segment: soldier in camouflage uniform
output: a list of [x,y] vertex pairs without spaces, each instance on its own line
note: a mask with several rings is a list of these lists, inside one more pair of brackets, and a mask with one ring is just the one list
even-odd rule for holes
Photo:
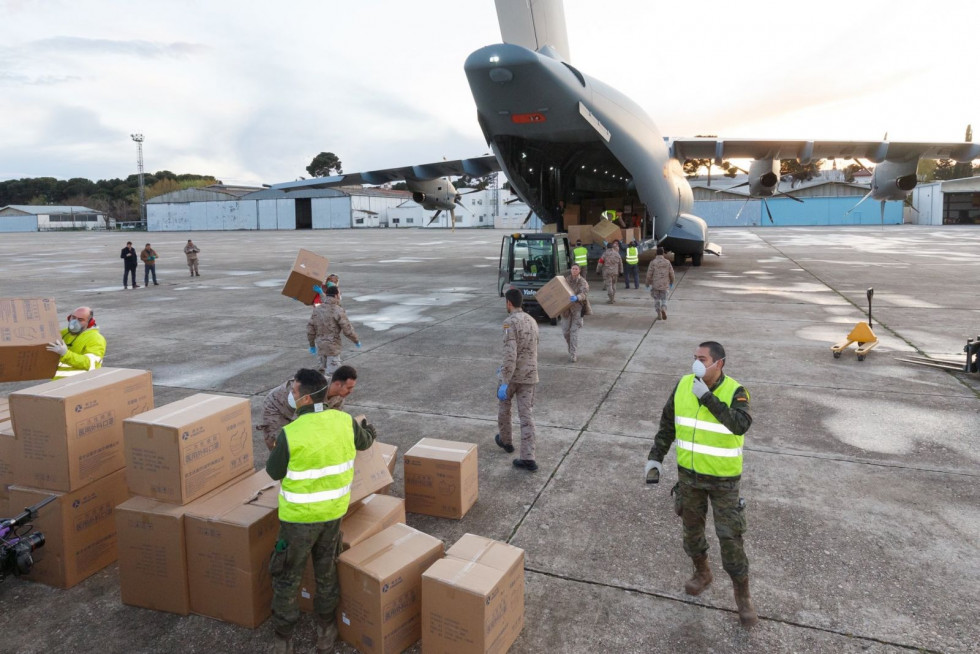
[[725,350],[718,342],[710,341],[699,344],[691,374],[681,378],[663,410],[658,431],[646,465],[647,483],[658,483],[662,470],[662,462],[675,438],[677,443],[678,482],[676,486],[675,510],[682,519],[684,550],[693,560],[694,574],[685,584],[686,593],[699,595],[713,581],[707,556],[708,546],[704,532],[708,505],[711,504],[724,568],[732,579],[741,624],[748,628],[759,621],[750,597],[748,580],[749,564],[743,547],[743,535],[746,529],[744,502],[739,496],[744,435],[753,422],[749,412],[749,394],[738,382],[724,374]]
[[[279,501],[280,532],[270,563],[270,571],[273,581],[272,616],[275,636],[274,652],[285,654],[293,651],[291,637],[299,617],[299,589],[308,559],[312,554],[316,585],[314,600],[318,652],[333,647],[337,634],[335,611],[339,598],[339,586],[336,571],[336,558],[341,549],[340,522],[349,505],[350,492],[349,487],[355,450],[365,450],[372,445],[376,437],[375,429],[365,421],[359,423],[346,413],[330,410],[316,412],[314,405],[324,401],[328,383],[318,371],[303,369],[296,373],[291,390],[298,418],[280,431],[265,468],[272,479],[283,480]],[[347,486],[346,495],[335,496],[331,489],[342,488],[345,482]]]
[[667,320],[666,309],[669,291],[675,280],[674,270],[671,264],[664,256],[664,251],[663,247],[657,247],[655,258],[649,264],[645,280],[646,286],[655,302],[655,313],[660,319]]
[[589,284],[580,273],[580,268],[579,264],[572,264],[569,275],[566,279],[572,292],[572,297],[575,298],[570,307],[560,314],[562,325],[562,332],[568,346],[569,359],[573,363],[577,361],[578,330],[583,326],[583,316],[586,302],[588,301]]
[[[295,419],[295,410],[288,404],[288,400],[294,380],[291,378],[271,391],[267,395],[262,407],[262,422],[256,425],[256,430],[262,433],[265,442],[270,451],[275,448],[277,435],[284,425]],[[340,366],[332,375],[327,392],[326,407],[339,410],[343,410],[344,401],[354,389],[357,379],[356,370],[350,366]]]
[[608,297],[607,303],[611,304],[615,304],[616,285],[619,277],[623,272],[623,264],[619,249],[619,241],[617,240],[612,243],[608,244],[599,262],[601,267],[604,284]]
[[338,298],[339,289],[335,286],[325,288],[326,301],[322,304],[315,307],[307,326],[307,334],[311,353],[319,354],[320,364],[320,369],[326,376],[330,377],[340,364],[340,355],[342,344],[341,335],[345,336],[359,348],[361,344],[347,317],[345,310],[339,305]]
[[495,437],[495,442],[508,453],[513,452],[511,416],[512,400],[516,395],[521,434],[520,457],[512,462],[515,467],[533,472],[537,470],[535,458],[535,427],[533,417],[533,407],[535,387],[538,382],[537,363],[538,329],[536,321],[522,310],[523,296],[519,289],[510,289],[505,293],[506,305],[509,315],[503,323],[504,339],[504,360],[500,370],[500,385],[496,394],[500,401],[498,411],[498,433]]

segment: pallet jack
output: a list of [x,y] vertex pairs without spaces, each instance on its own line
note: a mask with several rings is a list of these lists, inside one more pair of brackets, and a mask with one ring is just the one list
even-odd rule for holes
[[965,364],[946,359],[939,359],[917,355],[907,355],[903,358],[896,358],[897,361],[912,363],[952,372],[980,373],[980,334],[974,339],[968,339],[963,349],[966,354]]
[[879,342],[871,327],[872,323],[872,300],[874,292],[874,288],[869,288],[867,292],[868,306],[868,322],[861,321],[853,328],[846,338],[847,339],[831,346],[834,358],[836,359],[840,358],[842,352],[852,344],[857,343],[856,353],[858,361],[863,361],[871,350],[879,344]]

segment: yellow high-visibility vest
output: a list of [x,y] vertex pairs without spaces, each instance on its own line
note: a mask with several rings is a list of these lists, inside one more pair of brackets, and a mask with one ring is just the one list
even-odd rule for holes
[[[688,469],[698,474],[720,477],[733,477],[741,475],[742,469],[744,436],[734,434],[718,421],[710,411],[702,405],[692,391],[694,375],[690,374],[683,377],[678,384],[674,398],[676,453],[678,466]],[[741,384],[728,376],[712,393],[726,405],[730,406],[735,392]]]
[[638,264],[638,249],[635,247],[628,247],[626,253],[626,257],[625,259],[627,264],[634,265]]
[[305,413],[284,427],[289,453],[289,459],[286,476],[282,479],[279,500],[279,517],[281,521],[297,523],[328,522],[343,517],[348,510],[356,452],[352,419],[349,414],[331,409],[321,412]]

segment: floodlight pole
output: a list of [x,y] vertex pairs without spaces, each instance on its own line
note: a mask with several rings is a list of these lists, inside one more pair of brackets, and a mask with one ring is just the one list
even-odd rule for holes
[[140,213],[140,220],[145,227],[147,221],[146,212],[146,203],[144,181],[144,170],[142,145],[144,138],[141,133],[131,134],[131,139],[138,144],[138,173],[139,191]]

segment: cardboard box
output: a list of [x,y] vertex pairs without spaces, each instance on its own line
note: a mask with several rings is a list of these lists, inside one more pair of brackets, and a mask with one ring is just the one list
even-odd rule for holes
[[[13,482],[13,471],[15,448],[16,443],[10,418],[8,400],[3,396],[0,400],[0,490],[5,490],[5,486]],[[6,515],[0,512],[0,517]]]
[[121,597],[124,604],[185,615],[190,613],[190,603],[185,542],[184,514],[194,507],[253,473],[248,472],[188,505],[177,505],[139,496],[131,498],[116,507],[115,518],[118,537],[118,562]]
[[591,226],[585,225],[570,225],[568,228],[569,240],[572,247],[575,246],[576,241],[580,240],[584,246],[593,243],[593,236]]
[[572,304],[569,299],[573,293],[566,279],[562,276],[556,276],[536,292],[535,300],[550,318],[556,318]]
[[563,218],[564,224],[566,229],[573,225],[581,225],[581,209],[580,205],[574,204],[569,204],[564,207]]
[[59,359],[57,354],[46,350],[47,343],[60,339],[61,329],[54,300],[47,298],[0,298],[0,382],[51,379],[55,374]]
[[448,551],[446,557],[434,563],[422,576],[422,650],[427,652],[463,653],[506,653],[522,631],[524,620],[524,552],[520,548],[467,533]]
[[117,560],[117,538],[114,510],[116,506],[129,498],[124,471],[118,470],[99,480],[70,492],[60,492],[15,485],[9,487],[9,505],[22,508],[33,505],[51,495],[57,496],[56,500],[42,508],[33,524],[35,530],[42,532],[45,538],[45,544],[33,552],[34,566],[26,579],[61,588],[70,588]]
[[312,305],[317,294],[311,289],[315,285],[323,285],[325,281],[329,264],[328,259],[305,249],[300,249],[286,282],[282,290],[283,295],[297,299],[307,305]]
[[421,634],[421,577],[423,572],[444,555],[442,541],[401,523],[387,528],[339,555],[337,564],[341,595],[338,611],[338,626],[341,638],[365,654],[383,654],[401,652],[419,639]]
[[390,486],[394,481],[384,457],[382,444],[375,442],[370,448],[357,452],[354,464],[354,476],[351,487],[350,508],[349,513],[357,509],[361,500]]
[[555,223],[544,224],[541,230],[542,233],[554,234],[558,232],[557,224]]
[[428,438],[424,438],[404,454],[404,470],[406,510],[410,512],[457,519],[463,517],[478,499],[478,466],[477,461],[478,447],[474,444]]
[[[379,450],[383,460],[386,465],[390,475],[394,477],[397,460],[397,446],[375,441],[375,445]],[[382,488],[376,492],[392,494],[394,484],[392,483]]]
[[269,568],[269,558],[278,537],[278,485],[263,471],[258,471],[205,500],[196,503],[185,512],[185,530],[190,606],[192,612],[251,628],[258,626],[271,614],[272,584]]
[[628,245],[631,241],[635,240],[639,243],[639,238],[638,234],[639,230],[635,228],[625,228],[620,230],[621,232],[621,237],[623,245]]
[[607,219],[601,219],[591,228],[593,233],[594,242],[599,243],[606,241],[610,242],[621,237],[621,228]]
[[112,368],[102,368],[10,393],[8,398],[15,437],[13,483],[36,488],[66,492],[78,489],[124,467],[123,423],[126,418],[153,409],[152,375],[147,371]]
[[[364,499],[359,510],[343,518],[341,524],[341,550],[345,551],[393,525],[406,522],[405,503],[403,499],[381,494],[373,494]],[[313,596],[316,588],[312,557],[307,564],[300,590],[300,607],[302,611],[313,612]]]
[[250,403],[245,398],[205,394],[196,394],[187,398],[125,420],[125,459],[130,490],[135,494],[177,504],[185,504],[205,494],[254,467]]

